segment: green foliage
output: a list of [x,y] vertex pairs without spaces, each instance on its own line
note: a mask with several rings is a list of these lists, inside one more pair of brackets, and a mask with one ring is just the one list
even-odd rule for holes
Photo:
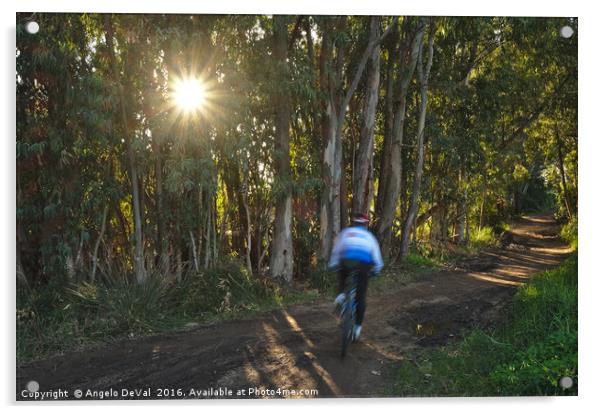
[[496,395],[576,395],[578,387],[565,391],[560,388],[558,383],[559,379],[565,376],[571,377],[575,382],[577,371],[577,335],[576,331],[565,332],[555,331],[545,338],[523,350],[516,349],[517,353],[506,363],[495,367],[489,374],[492,389],[497,391]]
[[277,295],[278,287],[268,279],[252,275],[239,263],[231,261],[197,273],[191,273],[177,286],[175,294],[181,310],[184,316],[205,316],[214,314],[244,310],[255,310],[265,301]]
[[433,259],[419,254],[414,252],[410,252],[406,258],[406,263],[409,265],[419,267],[427,267],[431,268],[437,266],[437,262]]
[[[441,348],[424,351],[416,357],[417,362],[405,361],[397,372],[393,393],[402,396],[496,396],[519,395],[577,395],[577,255],[573,254],[562,266],[535,276],[530,282],[519,289],[512,302],[507,323],[489,332],[478,329],[469,333],[462,341]],[[570,376],[576,385],[566,390],[561,388],[558,381],[563,376]]]
[[152,277],[143,283],[129,281],[126,277],[100,284],[82,283],[67,291],[74,296],[73,305],[89,315],[95,315],[107,321],[114,331],[109,333],[129,332],[133,333],[146,332],[151,332],[161,329],[165,324],[168,311],[171,307],[169,301],[169,289],[167,284],[157,277]]
[[338,286],[338,275],[334,272],[327,269],[326,263],[320,263],[319,265],[313,268],[308,271],[308,281],[311,288],[317,289],[321,292],[327,292],[334,293]]
[[578,245],[578,222],[577,218],[572,218],[566,223],[562,226],[560,233],[560,237],[566,242],[574,249],[577,249]]
[[484,226],[482,228],[474,230],[470,237],[470,247],[478,249],[497,245],[498,241],[497,235],[492,227],[488,226]]

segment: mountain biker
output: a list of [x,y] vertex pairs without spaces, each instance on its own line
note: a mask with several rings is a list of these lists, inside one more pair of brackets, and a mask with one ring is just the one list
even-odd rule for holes
[[347,276],[354,270],[358,270],[358,279],[356,296],[357,306],[356,319],[353,332],[353,341],[356,342],[359,338],[366,307],[366,294],[369,277],[378,275],[383,266],[382,258],[379,246],[375,237],[368,229],[369,217],[365,214],[356,214],[353,219],[353,224],[340,232],[335,241],[328,267],[339,272],[339,283],[338,294],[334,302],[336,311],[340,311],[345,299],[344,287]]

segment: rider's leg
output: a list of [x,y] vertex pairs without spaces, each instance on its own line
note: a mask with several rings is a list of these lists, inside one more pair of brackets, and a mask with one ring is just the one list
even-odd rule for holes
[[353,341],[357,342],[359,339],[362,327],[362,324],[364,317],[366,309],[366,296],[368,280],[368,268],[361,268],[358,277],[358,281],[356,295],[357,306],[356,313],[356,318],[353,335]]
[[361,266],[358,276],[358,282],[356,296],[357,303],[356,318],[356,325],[362,326],[361,325],[363,321],[366,309],[366,295],[368,282],[369,268],[368,266]]
[[337,293],[340,294],[344,293],[345,285],[346,278],[349,273],[349,269],[346,266],[342,265],[338,273],[338,289]]
[[341,267],[338,273],[339,282],[338,285],[338,293],[335,299],[335,311],[338,311],[342,305],[345,299],[344,288],[345,290],[345,281],[349,271],[345,266],[341,266]]

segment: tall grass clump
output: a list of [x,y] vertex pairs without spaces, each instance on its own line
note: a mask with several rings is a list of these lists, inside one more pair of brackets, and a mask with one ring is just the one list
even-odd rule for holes
[[172,305],[169,285],[161,278],[154,276],[142,283],[138,283],[127,278],[115,278],[97,284],[81,283],[66,291],[72,295],[71,302],[78,311],[89,318],[105,321],[108,334],[131,333],[146,333],[160,330],[168,323]]

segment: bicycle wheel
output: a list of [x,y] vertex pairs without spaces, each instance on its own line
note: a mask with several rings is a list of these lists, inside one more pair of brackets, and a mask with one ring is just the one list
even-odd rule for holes
[[345,357],[347,348],[352,341],[353,337],[353,329],[355,321],[355,306],[354,306],[356,290],[356,273],[354,271],[347,280],[346,293],[346,297],[343,304],[342,327],[341,357]]
[[341,357],[345,357],[347,348],[351,342],[352,338],[353,326],[353,318],[351,306],[349,300],[346,300],[344,304],[344,311],[342,325],[342,330],[341,353]]

